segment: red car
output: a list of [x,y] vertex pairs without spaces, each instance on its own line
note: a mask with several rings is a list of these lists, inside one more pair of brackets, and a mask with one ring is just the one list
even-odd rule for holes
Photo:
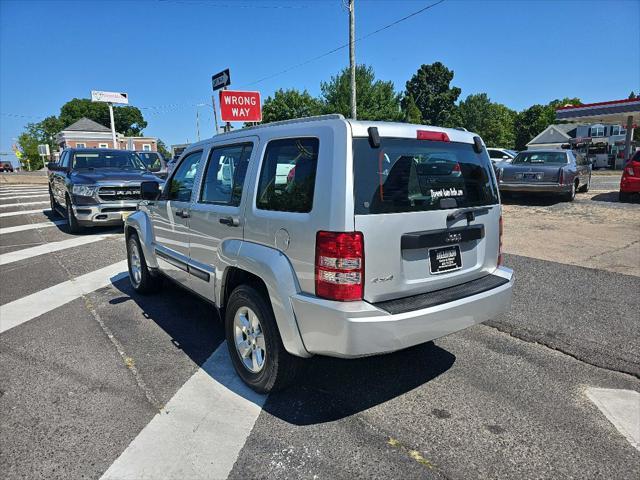
[[640,150],[638,150],[627,163],[624,168],[620,184],[619,201],[629,201],[634,194],[640,194]]

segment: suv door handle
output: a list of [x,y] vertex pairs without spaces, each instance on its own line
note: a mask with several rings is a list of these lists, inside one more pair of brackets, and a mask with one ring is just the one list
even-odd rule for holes
[[230,216],[228,217],[223,217],[219,218],[219,223],[229,226],[236,227],[240,225],[239,220]]
[[177,211],[176,209],[175,215],[182,218],[188,218],[190,217],[190,213],[184,209],[178,209]]

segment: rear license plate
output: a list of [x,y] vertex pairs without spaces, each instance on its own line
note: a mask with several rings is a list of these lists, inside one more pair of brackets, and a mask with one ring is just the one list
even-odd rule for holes
[[458,245],[431,249],[429,250],[430,266],[430,274],[440,274],[460,269],[462,265],[460,249]]
[[523,173],[523,179],[528,180],[542,180],[543,176],[543,174],[541,173],[530,173],[526,172],[528,173]]
[[122,212],[121,215],[122,220],[125,221],[131,213],[134,213],[132,212]]

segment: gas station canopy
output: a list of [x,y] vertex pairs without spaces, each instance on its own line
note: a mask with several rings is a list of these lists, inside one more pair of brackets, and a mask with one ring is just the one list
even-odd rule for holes
[[603,102],[573,106],[561,107],[557,109],[556,114],[557,119],[570,122],[593,123],[600,123],[617,124],[623,126],[627,126],[628,117],[633,117],[632,124],[637,123],[640,119],[640,98],[629,99]]
[[631,150],[632,130],[636,127],[640,117],[640,98],[619,100],[572,106],[561,107],[556,110],[556,119],[562,121],[582,123],[600,123],[617,124],[626,128],[626,133],[624,155],[624,159],[620,159],[623,163],[618,165],[618,159],[616,159],[616,167],[619,168],[631,157]]

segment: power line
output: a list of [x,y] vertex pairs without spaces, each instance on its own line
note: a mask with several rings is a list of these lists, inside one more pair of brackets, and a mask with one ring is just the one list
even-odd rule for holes
[[[306,65],[344,49],[350,47],[348,42],[321,54],[299,63],[293,65],[273,74],[268,75],[250,83],[245,84],[245,86],[251,86],[279,76]],[[355,39],[354,44],[360,42],[397,25],[430,9],[446,1],[447,0],[440,0],[419,9],[403,17]],[[160,105],[142,106],[136,107],[142,110],[157,110],[152,114],[159,114],[172,112],[180,108],[191,107],[195,107],[196,104],[206,102],[203,100],[191,103],[179,103]],[[3,113],[3,115],[25,118],[41,118],[43,117],[25,116],[14,114],[9,114]],[[160,1],[179,3],[194,3],[183,0],[162,0]]]
[[[306,65],[344,49],[349,46],[349,41],[347,43],[321,54],[307,60],[291,66],[279,72],[269,75],[245,85],[249,86],[255,85],[264,81],[281,75],[290,71]],[[407,15],[395,21],[377,29],[365,35],[355,39],[354,43],[357,43],[392,27],[424,12],[444,2],[446,0],[440,0]]]

